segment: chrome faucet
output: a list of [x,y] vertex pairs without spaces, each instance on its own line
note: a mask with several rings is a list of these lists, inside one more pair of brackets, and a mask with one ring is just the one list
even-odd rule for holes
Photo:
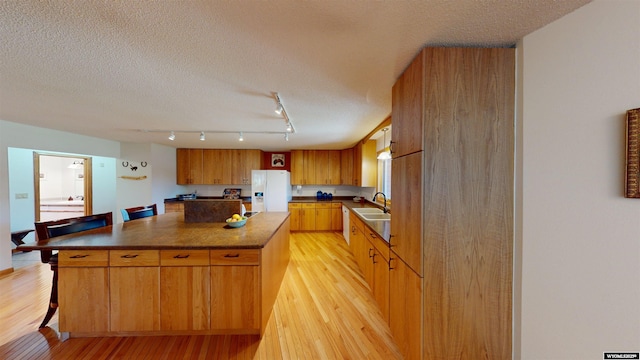
[[384,213],[388,213],[389,211],[387,207],[387,202],[386,195],[382,192],[378,192],[374,194],[372,201],[375,202],[376,200],[377,195],[380,194],[383,196],[384,202],[383,211]]

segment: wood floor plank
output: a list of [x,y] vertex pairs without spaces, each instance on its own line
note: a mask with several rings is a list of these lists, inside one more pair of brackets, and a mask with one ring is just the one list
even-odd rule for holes
[[340,233],[327,232],[291,233],[290,241],[291,259],[262,339],[254,335],[160,336],[93,338],[76,338],[60,341],[56,314],[47,328],[37,330],[47,308],[52,274],[47,264],[36,263],[23,267],[12,273],[0,277],[0,324],[12,324],[0,327],[0,359],[14,360],[71,359],[151,359],[264,359],[268,360],[291,359],[401,359],[398,349],[350,250]]

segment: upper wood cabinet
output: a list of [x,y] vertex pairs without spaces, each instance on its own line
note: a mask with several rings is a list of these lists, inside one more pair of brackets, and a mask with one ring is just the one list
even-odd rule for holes
[[377,168],[376,145],[376,140],[369,140],[364,142],[360,141],[354,148],[354,185],[365,187],[376,187],[377,183]]
[[177,184],[183,185],[196,184],[203,184],[203,149],[177,149],[176,157],[177,161],[177,167],[176,171],[177,175]]
[[341,152],[338,150],[291,150],[291,180],[292,184],[301,185],[341,185]]
[[355,185],[354,174],[354,148],[347,149],[341,150],[341,173],[340,171],[341,179],[341,185]]
[[291,150],[291,183],[298,185],[310,185],[315,184],[315,151],[311,150]]
[[217,149],[177,149],[177,183],[181,185],[192,184],[205,184],[216,185],[220,184],[237,185],[246,185],[251,184],[251,170],[257,170],[262,168],[263,160],[263,152],[259,150]]
[[406,155],[414,152],[423,150],[423,119],[425,71],[424,67],[425,63],[425,53],[423,50],[414,60],[396,82],[392,89],[392,120],[393,118],[391,152],[393,158]]

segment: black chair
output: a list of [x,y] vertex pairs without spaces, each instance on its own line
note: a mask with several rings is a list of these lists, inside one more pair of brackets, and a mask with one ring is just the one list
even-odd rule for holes
[[[112,212],[99,214],[44,222],[35,222],[35,228],[38,242],[48,239],[60,236],[79,232],[112,225]],[[41,250],[41,261],[50,265],[53,272],[53,279],[49,307],[44,319],[39,328],[44,328],[56,312],[58,305],[58,257],[56,252],[55,254],[50,250]]]
[[157,204],[152,204],[152,205],[140,207],[135,207],[123,209],[121,211],[122,216],[124,221],[126,222],[137,219],[153,216],[157,215]]

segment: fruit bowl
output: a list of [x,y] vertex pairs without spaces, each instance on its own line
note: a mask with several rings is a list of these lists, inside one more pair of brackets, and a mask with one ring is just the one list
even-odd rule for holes
[[236,221],[231,221],[234,219],[232,218],[225,219],[228,226],[233,228],[237,228],[241,227],[245,225],[248,218],[243,216],[242,218]]

